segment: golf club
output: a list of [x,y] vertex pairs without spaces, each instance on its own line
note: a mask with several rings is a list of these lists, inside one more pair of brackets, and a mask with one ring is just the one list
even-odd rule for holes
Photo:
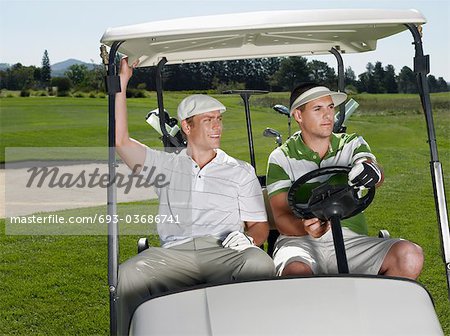
[[276,104],[278,105],[273,106],[273,109],[279,113],[288,117],[288,137],[292,136],[291,135],[291,117],[289,109],[285,106],[280,104]]
[[282,142],[282,137],[280,133],[276,130],[271,128],[266,128],[263,132],[263,136],[266,137],[274,137],[276,138],[276,142],[278,146],[281,146]]

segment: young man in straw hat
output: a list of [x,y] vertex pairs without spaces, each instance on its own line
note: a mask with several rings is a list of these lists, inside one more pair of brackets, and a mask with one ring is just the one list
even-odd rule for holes
[[[290,111],[300,127],[300,131],[296,133],[281,146],[273,151],[269,157],[267,177],[267,187],[277,228],[280,234],[275,245],[274,260],[278,275],[334,274],[338,273],[330,222],[321,222],[318,218],[306,219],[299,219],[293,213],[288,204],[287,193],[292,183],[305,174],[319,168],[333,166],[343,166],[352,167],[348,177],[348,183],[361,188],[379,186],[383,180],[383,173],[365,140],[356,134],[333,134],[335,107],[346,101],[346,94],[332,91],[325,87],[314,83],[306,83],[293,90],[290,99]],[[420,273],[423,265],[423,256],[421,248],[417,245],[408,241],[399,239],[383,239],[367,236],[367,227],[363,213],[342,221],[343,234],[350,273],[365,274],[381,274],[416,279]]]
[[128,134],[125,90],[133,71],[128,65],[127,60],[123,58],[120,69],[121,92],[116,94],[116,148],[121,158],[137,174],[145,175],[154,168],[153,172],[164,174],[166,181],[165,186],[156,190],[160,201],[158,214],[177,221],[159,223],[157,228],[162,247],[151,247],[120,265],[118,287],[119,334],[127,333],[131,317],[138,305],[153,296],[168,291],[199,284],[270,277],[275,274],[273,260],[259,247],[268,237],[268,225],[261,188],[253,168],[249,164],[231,157],[219,149],[222,130],[222,114],[227,109],[217,99],[204,95],[190,95],[178,105],[178,118],[187,141],[187,148],[177,154],[151,149],[135,140],[130,138]]

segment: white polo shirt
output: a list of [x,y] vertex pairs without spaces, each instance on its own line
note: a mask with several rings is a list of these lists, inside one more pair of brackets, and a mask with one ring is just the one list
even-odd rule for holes
[[186,150],[181,151],[178,155],[148,148],[142,174],[145,179],[153,168],[153,179],[159,174],[164,174],[164,187],[155,188],[160,201],[158,215],[162,218],[168,218],[165,222],[158,223],[157,228],[162,247],[167,247],[177,245],[191,240],[195,237],[210,235],[223,240],[231,231],[244,231],[244,221],[266,221],[267,219],[261,188],[253,167],[246,162],[232,158],[218,148],[216,157],[201,169],[193,159],[187,155]]

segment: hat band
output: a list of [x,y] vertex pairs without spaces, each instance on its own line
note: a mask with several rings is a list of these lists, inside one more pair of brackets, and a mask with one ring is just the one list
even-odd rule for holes
[[296,108],[310,101],[309,98],[312,95],[318,92],[323,92],[324,94],[328,92],[331,93],[331,91],[327,88],[323,86],[319,86],[310,89],[301,94],[293,103],[292,106],[291,111]]

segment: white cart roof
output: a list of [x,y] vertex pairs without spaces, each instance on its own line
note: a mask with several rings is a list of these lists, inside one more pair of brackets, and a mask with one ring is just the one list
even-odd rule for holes
[[129,56],[131,62],[136,59],[140,58],[140,66],[154,66],[163,57],[167,58],[169,64],[221,60],[299,55],[328,54],[332,47],[338,48],[343,53],[353,53],[370,51],[376,49],[377,40],[396,34],[406,29],[405,23],[422,24],[426,23],[426,19],[420,12],[413,10],[334,9],[330,10],[309,10],[267,11],[183,18],[153,22],[107,29],[100,41],[110,47],[114,41],[126,41],[119,47],[119,52]]

